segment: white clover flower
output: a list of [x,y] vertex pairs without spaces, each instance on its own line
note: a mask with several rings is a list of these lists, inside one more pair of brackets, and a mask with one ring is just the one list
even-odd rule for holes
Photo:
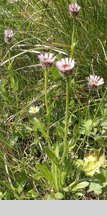
[[6,43],[10,43],[12,41],[14,34],[13,30],[11,29],[5,29],[4,34],[4,40]]
[[62,59],[56,62],[56,65],[59,70],[61,74],[61,75],[66,76],[72,75],[73,74],[75,65],[75,61],[70,58],[62,58]]
[[35,114],[39,112],[40,108],[39,106],[34,107],[36,106],[31,106],[29,110],[30,115],[31,114]]
[[77,16],[78,15],[81,8],[77,3],[73,3],[69,5],[69,10],[72,14],[73,16]]
[[43,53],[45,54],[40,54],[38,57],[40,61],[40,63],[41,63],[43,67],[48,67],[52,66],[54,62],[56,57],[55,58],[54,54],[50,53]]
[[94,89],[99,87],[99,86],[104,84],[104,79],[102,78],[100,78],[100,76],[95,75],[91,75],[87,78],[86,78],[88,81],[88,85],[90,89]]

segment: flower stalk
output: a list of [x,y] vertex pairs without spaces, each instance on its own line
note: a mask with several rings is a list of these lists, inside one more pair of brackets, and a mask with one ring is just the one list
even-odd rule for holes
[[66,107],[65,122],[65,133],[64,142],[64,146],[62,158],[62,162],[63,162],[66,156],[67,152],[67,144],[68,138],[67,140],[68,136],[68,126],[69,112],[69,94],[70,80],[69,75],[66,79]]
[[49,68],[47,68],[49,67],[45,68],[45,99],[46,113],[47,126],[47,130],[48,144],[49,149],[51,147],[50,140],[49,132],[50,118],[49,112],[48,99],[48,78]]
[[70,57],[73,58],[74,51],[75,47],[74,36],[75,38],[75,32],[74,23],[74,19],[73,22],[73,30],[71,38],[71,44]]
[[75,63],[74,59],[68,58],[62,58],[60,61],[56,62],[56,65],[59,70],[60,74],[64,77],[65,77],[66,81],[66,106],[65,121],[65,126],[64,133],[65,131],[64,142],[63,153],[62,157],[61,162],[63,162],[66,156],[67,152],[67,146],[68,130],[68,126],[69,110],[69,96],[70,80],[70,75],[71,77],[74,71]]
[[[69,95],[70,83],[70,79],[69,75],[71,75],[73,74],[73,71],[75,64],[74,60],[70,61],[72,62],[72,69],[71,71],[69,70],[70,73],[68,73],[67,69],[65,74],[68,74],[68,76],[64,76],[66,77],[66,106],[65,121],[65,130],[64,145],[63,153],[62,157],[61,162],[63,162],[66,156],[66,155],[68,152],[67,153],[68,138],[69,122],[68,123],[69,117]],[[73,59],[74,52],[75,46],[74,39],[75,35],[74,22],[73,23],[73,30],[71,38],[71,43],[70,54],[70,58]],[[68,61],[69,63],[71,62],[69,61]],[[67,63],[67,60],[66,61]],[[64,68],[64,65],[63,66]]]
[[48,145],[49,149],[51,146],[51,142],[49,133],[50,119],[50,112],[48,104],[48,77],[49,69],[54,63],[56,57],[55,57],[53,53],[41,53],[38,57],[39,60],[42,67],[43,69],[44,67],[44,72],[45,86],[45,90],[44,88],[45,92],[45,100],[46,112],[47,128],[47,134]]

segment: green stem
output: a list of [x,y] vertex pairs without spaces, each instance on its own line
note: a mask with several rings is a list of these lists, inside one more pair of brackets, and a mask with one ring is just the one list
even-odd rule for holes
[[49,130],[50,118],[49,113],[48,100],[48,92],[47,94],[48,86],[48,75],[49,71],[48,68],[46,68],[45,73],[45,99],[46,113],[47,126],[47,130],[48,144],[49,149],[51,147],[50,143]]
[[73,23],[73,29],[71,39],[71,44],[70,57],[73,58],[74,51],[75,47],[75,41],[74,43],[75,34],[74,21]]
[[65,122],[65,133],[64,142],[64,146],[62,158],[61,162],[63,162],[66,156],[67,152],[67,145],[68,131],[68,121],[69,107],[69,77],[67,77],[66,80],[66,107]]
[[45,99],[46,111],[48,115],[48,99],[47,95],[48,81],[48,70],[46,68],[45,73]]

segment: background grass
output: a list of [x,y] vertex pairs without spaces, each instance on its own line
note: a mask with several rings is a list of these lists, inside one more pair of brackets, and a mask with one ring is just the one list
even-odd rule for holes
[[[69,0],[54,0],[48,1],[28,0],[20,0],[15,3],[11,3],[7,0],[1,0],[0,5],[0,77],[0,103],[1,107],[0,118],[0,199],[9,199],[107,199],[106,189],[107,185],[106,151],[107,149],[107,94],[106,90],[107,68],[107,58],[106,54],[107,46],[107,4],[106,0],[79,0],[78,3],[81,7],[81,11],[78,17],[74,20],[70,15],[68,10]],[[69,128],[68,151],[69,153],[62,171],[59,166],[59,159],[62,153],[64,130],[65,102],[65,80],[61,78],[55,66],[49,73],[49,91],[48,95],[51,113],[50,131],[53,148],[53,153],[46,150],[47,143],[44,124],[46,124],[44,101],[44,75],[39,63],[37,56],[38,52],[49,51],[54,52],[58,59],[64,56],[69,56],[71,48],[71,40],[73,29],[73,24],[75,32],[74,36],[75,44],[75,49],[74,56],[76,63],[76,68],[75,73],[70,82]],[[94,73],[104,78],[106,84],[97,92],[93,92],[89,99],[89,93],[86,78],[88,75]],[[4,39],[4,30],[9,27],[13,29],[15,36],[13,42],[9,45],[5,44]],[[35,119],[28,112],[30,105],[39,105],[41,108]],[[62,184],[59,180],[61,174]]]

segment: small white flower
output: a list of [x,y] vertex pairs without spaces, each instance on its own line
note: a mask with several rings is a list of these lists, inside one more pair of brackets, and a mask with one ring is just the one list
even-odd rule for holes
[[14,34],[13,30],[11,29],[6,29],[4,32],[4,40],[6,43],[10,43],[12,41]]
[[41,63],[43,67],[48,67],[52,66],[54,62],[56,57],[55,58],[54,54],[50,53],[43,53],[45,54],[40,54],[38,57],[40,61],[40,63]]
[[70,58],[62,58],[61,60],[56,62],[56,65],[59,70],[61,74],[62,75],[67,76],[72,75],[72,74],[74,70],[75,65],[75,61]]
[[104,84],[104,79],[102,78],[100,78],[100,76],[95,75],[91,75],[87,78],[86,78],[88,81],[88,85],[90,89],[94,88],[98,88],[99,86]]
[[73,3],[69,5],[69,9],[72,14],[72,15],[77,16],[78,15],[81,8],[77,3]]
[[39,106],[34,107],[36,106],[31,106],[29,110],[30,115],[31,114],[35,114],[39,112],[40,108]]

